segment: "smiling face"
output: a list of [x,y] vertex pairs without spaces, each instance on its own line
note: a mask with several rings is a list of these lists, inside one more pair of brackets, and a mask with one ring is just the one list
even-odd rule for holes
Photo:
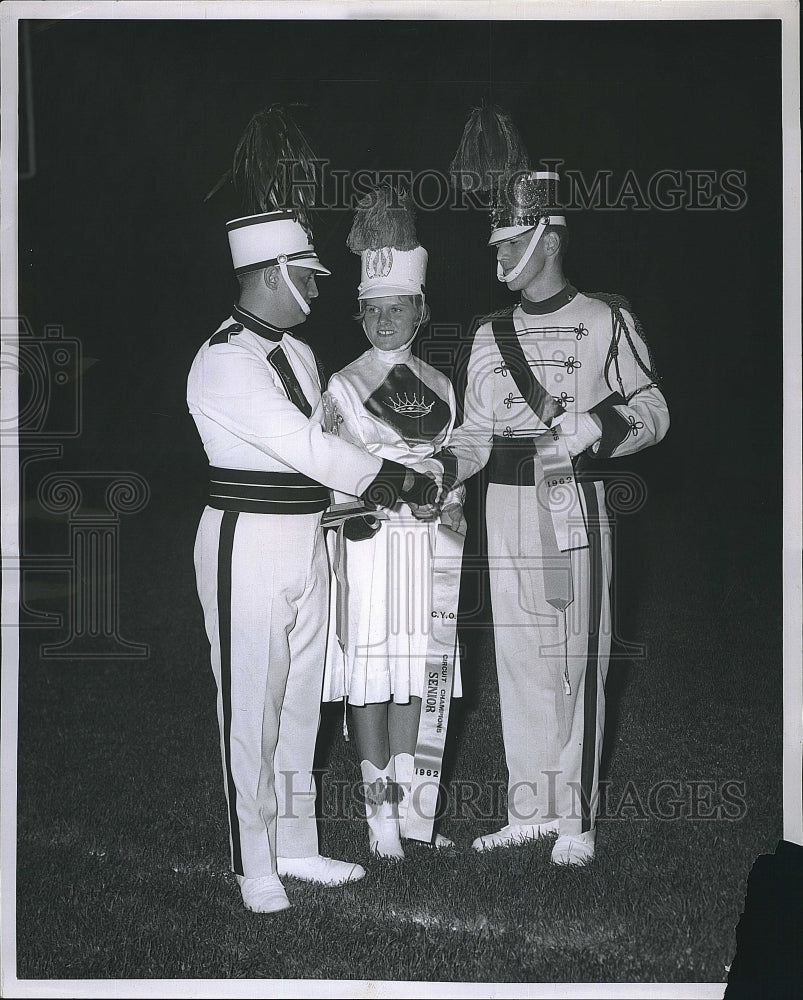
[[421,307],[413,295],[394,295],[377,298],[365,299],[363,305],[363,319],[365,332],[372,345],[382,351],[396,350],[404,346],[413,338],[421,317]]

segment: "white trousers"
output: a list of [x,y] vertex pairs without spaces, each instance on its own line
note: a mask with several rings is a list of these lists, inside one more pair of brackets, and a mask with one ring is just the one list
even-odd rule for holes
[[551,516],[536,503],[536,488],[489,483],[486,506],[490,583],[502,728],[508,774],[508,823],[536,824],[559,818],[561,834],[576,834],[593,828],[598,808],[599,768],[604,726],[604,689],[611,644],[610,582],[611,576],[611,533],[604,502],[604,489],[600,483],[580,484],[587,521],[589,547],[570,551],[573,603],[562,613],[548,604],[545,597],[538,516]]
[[276,872],[276,856],[307,857],[318,853],[313,762],[319,719],[328,614],[329,568],[318,514],[282,515],[225,512],[205,508],[199,525],[195,548],[196,579],[210,645],[212,667],[218,691],[217,708],[233,871],[248,878],[259,877]]

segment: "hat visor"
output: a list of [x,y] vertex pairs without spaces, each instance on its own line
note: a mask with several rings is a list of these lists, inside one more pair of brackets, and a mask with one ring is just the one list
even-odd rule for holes
[[410,295],[415,296],[423,295],[424,291],[420,285],[416,286],[410,285],[406,286],[399,284],[392,284],[385,282],[367,282],[359,286],[358,291],[358,299],[375,298]]
[[331,275],[331,271],[324,266],[316,256],[315,257],[299,258],[287,261],[287,266],[294,266],[303,267],[325,276]]
[[506,242],[532,230],[537,228],[533,225],[528,226],[520,225],[518,226],[511,226],[494,229],[488,241],[488,246],[494,246]]

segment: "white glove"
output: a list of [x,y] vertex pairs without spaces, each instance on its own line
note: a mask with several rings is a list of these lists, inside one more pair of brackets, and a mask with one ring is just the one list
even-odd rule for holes
[[451,502],[444,506],[441,513],[441,520],[453,530],[462,534],[466,533],[467,527],[463,511],[463,507],[461,503],[457,502]]
[[567,445],[570,457],[575,457],[598,443],[602,437],[602,428],[598,418],[588,412],[569,413],[568,411],[552,424],[559,424],[563,432],[562,436]]

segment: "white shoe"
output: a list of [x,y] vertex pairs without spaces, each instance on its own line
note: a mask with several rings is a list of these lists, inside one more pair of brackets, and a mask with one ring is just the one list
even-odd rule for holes
[[585,866],[594,860],[595,852],[595,831],[591,830],[577,835],[563,835],[559,836],[552,850],[551,859],[553,864],[568,866]]
[[559,830],[559,821],[554,821],[535,825],[515,824],[509,824],[497,832],[477,838],[472,844],[472,848],[477,851],[486,851],[501,847],[515,846],[536,840]]
[[285,876],[290,876],[300,879],[319,883],[324,885],[335,886],[362,879],[366,873],[364,869],[359,864],[337,860],[319,855],[314,855],[309,857],[295,858],[288,858],[276,857],[278,875]]
[[267,876],[251,878],[236,875],[245,908],[251,911],[259,913],[270,913],[288,909],[291,905],[277,873]]

